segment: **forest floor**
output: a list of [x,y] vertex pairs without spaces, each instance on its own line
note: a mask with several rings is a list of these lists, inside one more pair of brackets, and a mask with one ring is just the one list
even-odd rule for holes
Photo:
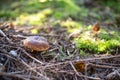
[[[117,17],[114,17],[113,21],[111,20],[112,18],[109,20],[108,19],[111,14],[113,14],[114,13],[109,14],[109,10],[108,7],[104,10],[108,10],[108,12],[98,13],[102,14],[100,16],[104,16],[103,20],[97,15],[93,13],[89,14],[89,17],[85,18],[82,16],[84,18],[78,18],[73,15],[69,15],[69,18],[66,19],[67,16],[65,16],[65,19],[59,23],[59,20],[57,23],[53,18],[51,19],[46,19],[43,25],[36,25],[39,21],[34,24],[26,21],[27,23],[28,24],[24,23],[26,18],[23,18],[19,17],[19,19],[24,19],[23,22],[18,23],[18,21],[14,21],[14,19],[9,21],[8,21],[1,19],[0,28],[0,79],[3,80],[120,80],[120,46],[115,47],[113,52],[111,53],[108,52],[96,53],[93,50],[92,52],[87,49],[82,49],[82,50],[78,47],[77,47],[75,42],[74,41],[74,36],[70,36],[74,33],[70,30],[75,28],[74,27],[70,25],[70,27],[69,27],[64,24],[60,24],[64,22],[70,22],[66,25],[71,24],[75,26],[78,25],[82,25],[79,23],[80,24],[73,22],[76,21],[82,21],[84,25],[81,26],[85,26],[89,27],[92,23],[92,27],[94,22],[100,22],[100,27],[101,29],[105,29],[106,32],[111,32],[113,31],[118,32],[117,36],[119,36],[120,27],[120,23],[118,19],[119,16],[116,13]],[[48,41],[50,45],[49,49],[45,51],[35,51],[28,48],[23,45],[23,40],[30,36],[41,36],[45,37]],[[98,5],[97,4],[97,8],[101,8],[102,7]],[[92,29],[92,28],[89,29],[85,29],[88,31]],[[86,5],[86,7],[90,6],[91,5]],[[46,13],[44,14],[50,14],[48,13],[50,12]],[[51,22],[55,22],[55,25],[53,23]],[[93,6],[96,6],[94,3]],[[88,20],[91,19],[91,21]],[[119,39],[118,42],[120,42]],[[97,16],[92,16],[95,15]],[[89,47],[84,47],[87,48]]]

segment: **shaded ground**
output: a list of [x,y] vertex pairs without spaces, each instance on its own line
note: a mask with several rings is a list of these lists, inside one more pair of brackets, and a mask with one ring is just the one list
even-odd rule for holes
[[[110,32],[114,30],[116,32],[118,32],[118,37],[119,35],[119,25],[120,23],[118,17],[119,19],[119,9],[112,6],[115,5],[114,1],[111,5],[108,1],[104,2],[109,6],[104,6],[105,4],[101,2],[97,1],[92,4],[91,2],[89,3],[85,3],[84,5],[76,1],[76,2],[80,8],[76,7],[73,3],[65,1],[53,1],[57,4],[50,6],[53,2],[48,2],[42,3],[45,5],[40,6],[39,7],[38,2],[30,2],[32,1],[25,2],[21,0],[19,6],[17,0],[15,4],[13,1],[13,8],[9,7],[10,9],[5,8],[9,12],[4,11],[5,9],[1,9],[2,11],[0,14],[4,18],[6,17],[6,13],[11,19],[11,17],[14,19],[7,23],[3,21],[5,20],[1,18],[0,37],[0,59],[1,67],[0,73],[1,79],[6,80],[12,79],[17,80],[72,80],[107,80],[106,78],[110,78],[109,80],[119,80],[120,76],[119,77],[120,71],[119,72],[120,66],[120,56],[119,54],[120,50],[119,46],[116,48],[114,54],[112,55],[108,53],[98,54],[97,55],[92,52],[87,51],[85,54],[86,49],[84,50],[77,48],[75,42],[68,36],[75,31],[71,31],[76,28],[77,29],[78,29],[82,26],[90,27],[88,25],[92,24],[97,21],[101,23],[101,28],[106,30]],[[47,38],[50,44],[50,49],[46,51],[41,52],[33,51],[23,46],[22,40],[26,37],[31,36],[33,35],[38,35],[43,36]],[[47,7],[51,7],[51,9],[49,9],[41,10],[41,11],[40,15],[37,11],[40,9],[49,8]],[[36,15],[41,19],[36,21],[36,19],[31,21],[30,19],[34,19]],[[115,77],[117,77],[117,79],[114,78],[112,72],[115,72]],[[22,8],[22,7],[31,8],[29,9]],[[13,9],[13,12],[12,12],[8,10]],[[16,16],[18,16],[18,20],[17,22]],[[23,10],[23,12],[22,13],[19,9]],[[11,21],[14,21],[14,24],[11,23]],[[112,75],[108,76],[107,75],[111,73],[111,74]],[[34,13],[29,15],[28,14],[28,13]],[[119,6],[119,3],[115,4]],[[68,4],[68,7],[66,7],[66,4]],[[63,16],[63,10],[65,14]],[[81,11],[78,10],[81,9]],[[37,8],[39,9],[34,9]],[[24,13],[26,14],[21,14]],[[10,53],[12,52],[13,54]],[[32,11],[31,10],[32,7]]]

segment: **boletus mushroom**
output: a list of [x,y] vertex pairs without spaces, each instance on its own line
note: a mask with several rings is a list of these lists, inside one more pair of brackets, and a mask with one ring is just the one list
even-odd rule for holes
[[31,37],[27,37],[24,41],[23,39],[23,45],[28,48],[35,51],[44,51],[48,49],[49,49],[49,44],[46,38],[38,36],[29,36]]

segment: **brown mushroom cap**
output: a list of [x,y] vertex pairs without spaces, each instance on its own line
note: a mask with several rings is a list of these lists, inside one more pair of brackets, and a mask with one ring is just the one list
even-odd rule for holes
[[23,39],[23,44],[24,46],[36,51],[43,51],[48,49],[49,47],[49,43],[48,43],[46,38],[38,36],[29,36],[31,37],[27,37],[24,41]]

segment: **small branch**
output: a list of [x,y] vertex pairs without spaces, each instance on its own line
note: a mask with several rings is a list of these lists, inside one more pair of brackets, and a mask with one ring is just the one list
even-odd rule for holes
[[48,63],[48,66],[45,67],[50,67],[59,65],[66,64],[70,62],[74,62],[72,63],[79,61],[84,61],[82,62],[89,61],[97,60],[101,60],[106,59],[104,60],[112,58],[116,58],[120,57],[120,55],[115,55],[117,56],[110,56],[104,57],[92,58],[82,59],[69,61],[57,63],[56,64]]
[[[55,72],[55,70],[49,69],[51,70],[48,71],[53,71],[51,72],[56,73],[56,72],[59,73],[64,73],[73,75],[75,73],[71,71],[67,72],[69,71],[60,70],[56,70],[57,71]],[[77,75],[77,76],[89,79],[96,80],[102,80],[99,78],[91,77],[84,75],[81,74]]]
[[[97,64],[104,65],[115,66],[120,66],[120,64],[116,64],[108,63],[103,62],[105,63],[101,62],[97,62]],[[90,63],[96,64],[96,62],[92,61]]]
[[8,22],[4,23],[0,26],[1,31],[2,30],[8,27]]
[[76,74],[79,75],[79,74],[72,63],[73,62],[69,62]]
[[20,59],[19,59],[22,63],[23,64],[28,68],[31,68],[29,69],[41,76],[41,79],[45,80],[49,80],[49,78],[38,72],[34,69],[33,70],[31,66],[30,66],[22,60]]
[[[28,77],[28,75],[19,75],[21,74],[10,73],[0,72],[0,76],[6,76],[10,77],[17,78],[24,80],[29,80]],[[41,77],[31,76],[30,75],[30,79],[39,80],[41,80]],[[13,80],[13,79],[12,78],[12,80]]]
[[97,68],[102,68],[113,69],[114,67],[114,69],[119,67],[108,66],[104,65],[93,64],[91,63],[88,65],[90,65]]
[[32,59],[41,64],[42,65],[46,64],[37,59],[32,56],[24,50],[21,48],[20,49],[21,51]]
[[[87,77],[87,71],[88,69],[87,68],[88,64],[83,63],[85,64],[85,74]],[[85,79],[86,80],[87,80],[86,76]]]
[[14,74],[2,72],[0,72],[0,76],[8,76],[14,78],[18,78],[24,80],[25,80],[27,79],[23,77],[23,75]]
[[11,41],[1,29],[0,30],[0,34],[8,40],[8,42],[12,42]]

